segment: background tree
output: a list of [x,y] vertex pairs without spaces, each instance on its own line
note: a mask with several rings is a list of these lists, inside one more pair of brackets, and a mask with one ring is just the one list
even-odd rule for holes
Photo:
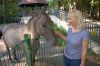
[[[84,15],[90,18],[99,19],[100,19],[100,0],[49,0],[49,7],[50,9],[54,9],[58,10],[63,4],[66,11],[69,11],[70,5],[73,5],[75,3],[77,9],[80,9]],[[15,22],[16,15],[17,17],[20,12],[20,9],[18,5],[19,0],[0,0],[0,23]]]
[[96,19],[100,19],[100,0],[92,0],[91,3],[91,16]]
[[15,18],[18,14],[20,9],[19,10],[18,4],[18,0],[0,0],[0,23],[4,23],[15,22]]

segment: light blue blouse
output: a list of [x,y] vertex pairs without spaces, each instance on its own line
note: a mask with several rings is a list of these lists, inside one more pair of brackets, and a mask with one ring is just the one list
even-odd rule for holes
[[71,28],[68,28],[68,32],[67,39],[66,46],[64,50],[64,54],[67,58],[72,59],[81,59],[82,53],[82,44],[83,40],[89,40],[89,36],[87,31],[85,29],[78,32],[73,33]]

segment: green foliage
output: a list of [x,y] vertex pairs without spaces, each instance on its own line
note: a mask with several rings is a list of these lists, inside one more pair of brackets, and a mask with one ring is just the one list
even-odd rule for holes
[[63,4],[66,11],[69,11],[69,7],[70,5],[74,5],[74,1],[76,4],[76,8],[82,11],[83,15],[87,17],[95,19],[99,19],[100,21],[100,0],[51,0],[53,1],[48,4],[50,4],[49,7],[51,8],[52,6],[52,9],[59,9]]
[[54,24],[53,28],[54,30],[59,32],[63,34],[63,35],[67,35],[66,29],[61,26],[59,28],[57,24]]
[[58,0],[51,0],[53,1],[50,0],[49,3],[49,8],[54,9],[58,9],[59,8],[58,4]]
[[[62,27],[58,27],[57,24],[54,24],[54,28],[53,26],[54,31],[57,31],[66,36],[67,36],[67,32],[66,29],[65,29]],[[57,36],[55,38],[57,44],[61,46],[65,46],[66,44],[66,42]]]
[[[3,19],[5,16],[5,23],[8,23],[15,22],[15,19],[18,14],[20,10],[18,4],[18,0],[1,0],[3,1],[0,0],[0,17],[4,17],[2,18],[0,18],[0,22],[4,23],[4,19]],[[3,20],[3,21],[2,22],[2,20]]]

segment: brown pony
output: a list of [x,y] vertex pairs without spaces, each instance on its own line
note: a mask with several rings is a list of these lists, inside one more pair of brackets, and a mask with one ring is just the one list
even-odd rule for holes
[[[49,18],[49,14],[48,16],[45,12],[37,12],[36,14],[35,12],[27,24],[25,25],[12,24],[7,26],[3,29],[3,36],[6,47],[8,51],[9,52],[9,48],[13,48],[16,47],[17,44],[23,40],[23,38],[24,34],[29,33],[27,34],[31,34],[31,39],[33,39],[31,42],[32,47],[36,49],[39,48],[40,44],[39,40],[33,40],[35,39],[39,39],[40,35],[44,36],[46,39],[47,40],[52,44],[54,40],[54,36],[52,26],[51,26],[53,22],[52,21],[50,17]],[[15,50],[13,51],[14,55],[14,59],[17,59],[15,52]],[[33,55],[35,58],[35,55],[36,51],[33,51]],[[9,53],[9,57],[11,61],[12,59],[10,53]]]

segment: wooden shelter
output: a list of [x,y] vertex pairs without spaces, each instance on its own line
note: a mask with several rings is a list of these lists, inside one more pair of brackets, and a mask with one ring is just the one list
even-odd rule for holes
[[25,6],[28,7],[33,7],[37,6],[38,7],[47,6],[48,4],[47,0],[21,0],[18,5],[21,7]]
[[[27,14],[28,13],[35,12],[33,11],[38,11],[42,9],[45,9],[46,10],[48,6],[48,0],[20,0],[18,4],[18,5],[20,8],[21,9],[21,13]],[[27,12],[26,13],[26,11],[27,11]]]

